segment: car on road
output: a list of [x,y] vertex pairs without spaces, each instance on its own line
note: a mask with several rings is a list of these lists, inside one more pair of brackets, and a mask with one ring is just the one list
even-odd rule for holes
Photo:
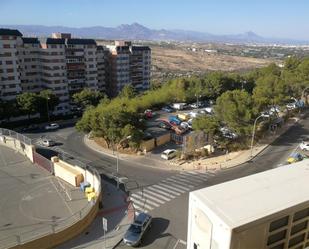
[[299,146],[301,150],[305,151],[309,151],[309,141],[304,141],[299,145],[301,146]]
[[48,138],[43,138],[41,139],[40,139],[39,143],[41,146],[50,147],[56,145],[55,141],[52,140]]
[[123,241],[126,245],[131,246],[139,246],[145,233],[151,226],[152,218],[149,214],[143,213],[139,213],[132,224],[129,227],[125,234],[124,233]]
[[304,159],[303,155],[299,153],[295,152],[296,153],[292,153],[287,160],[288,163],[290,164],[301,161]]
[[55,130],[59,128],[60,127],[59,124],[55,123],[50,123],[52,124],[49,124],[45,126],[45,130]]
[[162,152],[164,153],[161,154],[161,158],[166,159],[164,160],[169,160],[175,157],[176,157],[177,151],[174,149],[168,149]]

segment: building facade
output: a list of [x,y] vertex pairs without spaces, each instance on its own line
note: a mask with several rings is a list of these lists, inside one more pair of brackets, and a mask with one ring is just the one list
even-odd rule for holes
[[189,196],[189,205],[187,249],[304,249],[309,247],[309,191],[308,187],[309,175],[309,160],[284,166],[253,175],[241,178],[206,188],[191,192]]
[[18,55],[18,49],[17,51],[18,46],[22,44],[22,34],[17,30],[4,29],[0,29],[0,99],[5,100],[12,100],[16,98],[16,96],[22,92],[20,73],[19,66],[20,68],[20,63]]
[[70,112],[71,95],[86,88],[96,91],[104,92],[112,97],[117,95],[125,85],[131,84],[138,93],[149,89],[150,83],[151,51],[149,47],[145,46],[133,46],[129,41],[115,41],[115,45],[111,46],[98,46],[95,40],[91,39],[81,39],[71,38],[71,34],[63,33],[53,33],[51,38],[40,39],[36,38],[24,37],[18,30],[4,29],[0,29],[0,99],[5,101],[17,99],[15,97],[23,92],[30,92],[37,93],[45,89],[51,89],[59,99],[59,104],[55,109],[54,114],[65,114]]
[[125,41],[115,41],[115,45],[107,46],[110,52],[109,57],[110,69],[108,78],[109,92],[111,96],[115,96],[122,90],[125,85],[131,84],[137,92],[141,92],[149,89],[150,85],[151,54],[151,49],[146,46],[132,46],[131,42]]

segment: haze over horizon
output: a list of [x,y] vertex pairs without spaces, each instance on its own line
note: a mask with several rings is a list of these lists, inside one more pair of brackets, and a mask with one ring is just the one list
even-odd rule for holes
[[153,29],[165,29],[172,30],[177,29],[211,33],[219,35],[230,34],[238,34],[251,31],[264,37],[277,38],[284,38],[302,40],[309,40],[309,16],[307,12],[309,8],[309,2],[304,0],[294,2],[287,0],[272,0],[274,1],[260,0],[244,1],[238,0],[230,1],[226,0],[210,1],[197,0],[193,1],[179,0],[158,0],[151,2],[143,2],[138,0],[124,1],[120,0],[116,2],[101,0],[94,0],[90,1],[82,0],[69,0],[63,1],[59,0],[49,1],[30,0],[26,1],[18,0],[1,0],[0,5],[0,25],[35,25],[81,27],[101,26],[110,27],[116,27],[122,24],[139,23]]

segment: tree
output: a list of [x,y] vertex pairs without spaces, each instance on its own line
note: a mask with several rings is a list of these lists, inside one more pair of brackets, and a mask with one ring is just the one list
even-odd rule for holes
[[239,135],[247,135],[251,134],[252,129],[252,122],[254,115],[253,106],[253,102],[250,94],[243,90],[235,90],[231,91],[224,92],[220,97],[218,97],[216,102],[215,111],[220,121],[221,121],[234,131]]
[[213,135],[217,133],[219,128],[219,122],[217,118],[213,116],[199,116],[199,117],[193,120],[192,126],[193,130],[202,131],[206,133],[207,134],[211,134]]
[[21,94],[16,97],[17,103],[21,111],[25,112],[28,116],[28,119],[30,119],[30,115],[33,114],[37,113],[39,108],[38,107],[38,96],[34,93],[26,92]]
[[48,116],[48,115],[50,111],[54,111],[55,107],[59,104],[59,98],[50,90],[44,90],[39,93],[38,98],[39,107],[38,110],[41,116]]
[[100,92],[91,90],[86,88],[87,89],[84,89],[80,92],[73,94],[73,102],[77,104],[83,108],[85,108],[90,105],[95,106],[98,104],[99,104],[100,100],[106,96]]
[[125,85],[120,93],[119,92],[119,97],[122,98],[130,99],[135,97],[136,95],[135,89],[134,88],[131,84],[126,84],[128,85]]

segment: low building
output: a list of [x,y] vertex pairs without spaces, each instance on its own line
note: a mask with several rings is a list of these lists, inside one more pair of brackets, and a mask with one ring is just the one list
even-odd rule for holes
[[298,249],[309,248],[309,190],[308,186],[309,178],[309,159],[304,161],[270,170],[257,174],[220,184],[214,186],[191,192],[189,198],[187,249]]

